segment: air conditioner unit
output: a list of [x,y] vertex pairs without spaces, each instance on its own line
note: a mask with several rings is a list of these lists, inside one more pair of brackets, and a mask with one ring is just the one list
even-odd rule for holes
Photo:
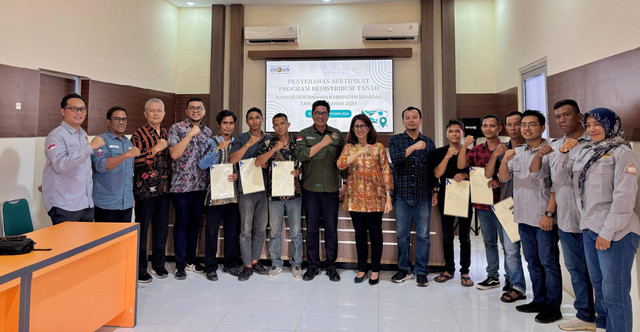
[[297,44],[299,35],[299,26],[267,26],[265,27],[245,27],[244,33],[245,35],[245,40],[247,44],[276,43],[292,43]]
[[398,23],[396,24],[364,24],[362,28],[362,35],[363,41],[417,41],[419,34],[419,23]]

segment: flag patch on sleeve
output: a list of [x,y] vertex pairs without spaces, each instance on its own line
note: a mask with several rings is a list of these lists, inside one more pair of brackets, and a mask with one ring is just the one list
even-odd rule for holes
[[625,166],[625,173],[635,175],[633,176],[637,176],[637,169],[633,162],[631,165],[627,166]]

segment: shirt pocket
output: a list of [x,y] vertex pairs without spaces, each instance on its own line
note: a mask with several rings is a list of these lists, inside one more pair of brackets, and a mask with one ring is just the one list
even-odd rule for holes
[[612,161],[600,160],[592,165],[588,171],[585,183],[585,190],[597,195],[603,200],[607,201],[611,201],[613,192],[615,169]]

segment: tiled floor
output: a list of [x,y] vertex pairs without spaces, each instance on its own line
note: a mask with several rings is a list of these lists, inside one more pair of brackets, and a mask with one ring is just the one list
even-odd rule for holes
[[[413,280],[398,285],[390,282],[393,271],[381,272],[381,282],[376,286],[371,286],[366,282],[356,285],[352,282],[355,272],[351,270],[341,270],[341,281],[337,283],[331,282],[324,273],[309,282],[293,278],[287,267],[279,277],[271,279],[266,276],[254,275],[246,282],[240,282],[235,278],[219,271],[219,280],[215,282],[208,281],[203,275],[189,272],[187,280],[179,281],[171,276],[165,280],[154,279],[150,284],[139,284],[137,327],[130,329],[103,327],[99,332],[116,331],[356,331],[559,331],[557,324],[542,325],[534,321],[535,314],[519,313],[515,309],[516,304],[506,304],[499,301],[501,288],[483,291],[474,288],[463,288],[459,282],[459,276],[443,285],[432,281],[436,274],[429,275],[430,283],[426,288],[418,288]],[[472,260],[471,277],[477,282],[484,280],[486,265],[481,237],[472,236]],[[562,309],[565,319],[576,315],[572,306],[573,298],[565,292]],[[532,300],[530,285],[528,280],[528,299],[517,303],[522,304]]]

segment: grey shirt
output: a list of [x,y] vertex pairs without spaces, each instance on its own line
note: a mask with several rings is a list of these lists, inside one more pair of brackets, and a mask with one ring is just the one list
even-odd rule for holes
[[580,215],[580,226],[582,230],[589,229],[608,241],[617,241],[632,232],[640,235],[640,220],[634,210],[638,188],[638,174],[640,163],[631,149],[625,146],[618,146],[591,166],[587,172],[582,194],[578,188],[578,180],[582,169],[593,153],[590,147],[586,146],[572,156],[568,153],[555,152],[555,159],[552,166],[558,174],[567,177],[573,174],[573,185],[575,201]]
[[508,168],[513,181],[514,219],[517,223],[521,223],[535,227],[539,227],[541,218],[545,212],[549,201],[551,189],[551,181],[549,171],[549,165],[543,161],[541,169],[537,174],[530,171],[530,165],[532,160],[536,153],[542,145],[547,144],[547,140],[543,140],[541,144],[536,148],[531,150],[527,143],[519,145],[515,148],[516,155],[512,160],[508,162]]

